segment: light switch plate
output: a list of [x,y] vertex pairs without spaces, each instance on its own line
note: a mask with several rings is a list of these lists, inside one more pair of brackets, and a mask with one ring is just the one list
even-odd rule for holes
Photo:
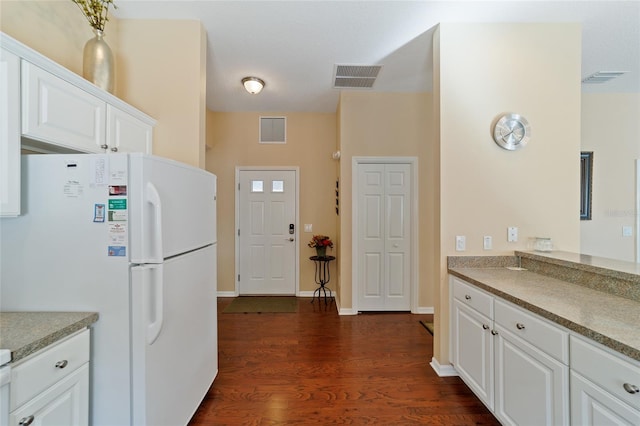
[[304,232],[308,232],[309,233],[313,232],[312,224],[304,224]]
[[631,226],[623,226],[622,229],[622,236],[625,237],[629,237],[633,236],[633,227]]
[[516,227],[508,227],[508,242],[517,242],[518,240],[518,228]]
[[486,250],[491,250],[492,248],[492,237],[490,236],[484,236],[483,239],[483,248]]
[[456,236],[456,251],[465,251],[466,247],[466,237],[464,236]]

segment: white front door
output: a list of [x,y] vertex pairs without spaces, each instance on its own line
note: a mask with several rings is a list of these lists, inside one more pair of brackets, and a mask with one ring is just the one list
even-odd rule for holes
[[411,165],[406,163],[394,164],[364,163],[358,165],[357,190],[357,260],[358,292],[357,309],[363,311],[378,311],[411,310],[411,250],[412,246],[411,223]]
[[239,295],[296,295],[296,238],[297,234],[296,217],[296,170],[239,170],[238,208],[239,274],[238,273]]

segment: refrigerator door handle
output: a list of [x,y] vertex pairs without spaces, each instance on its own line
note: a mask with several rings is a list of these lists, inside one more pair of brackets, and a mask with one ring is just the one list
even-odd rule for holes
[[144,280],[144,288],[145,300],[147,304],[146,314],[147,328],[146,336],[148,345],[152,345],[157,339],[161,332],[163,324],[163,265],[155,265],[150,268],[150,274],[146,274],[147,279]]
[[152,227],[152,232],[151,236],[152,242],[151,246],[152,257],[161,262],[163,258],[162,231],[162,205],[160,196],[154,185],[149,181],[146,186],[146,197],[147,201],[151,206],[153,210],[153,215],[151,227]]

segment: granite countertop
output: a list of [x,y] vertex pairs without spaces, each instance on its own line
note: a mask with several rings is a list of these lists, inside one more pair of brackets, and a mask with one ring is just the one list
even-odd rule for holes
[[640,312],[640,302],[526,270],[513,270],[506,267],[449,267],[450,273],[491,293],[561,325],[575,332],[607,346],[640,362],[640,334],[639,330]]
[[18,361],[76,332],[91,325],[98,320],[98,314],[90,312],[0,312],[0,348],[11,350],[12,362]]

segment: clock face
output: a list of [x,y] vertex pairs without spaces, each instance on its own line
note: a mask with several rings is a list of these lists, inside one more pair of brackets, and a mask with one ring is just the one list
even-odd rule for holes
[[526,119],[518,114],[506,114],[498,120],[494,128],[494,139],[497,144],[503,148],[509,150],[514,150],[523,147],[528,141],[530,134],[530,128]]

